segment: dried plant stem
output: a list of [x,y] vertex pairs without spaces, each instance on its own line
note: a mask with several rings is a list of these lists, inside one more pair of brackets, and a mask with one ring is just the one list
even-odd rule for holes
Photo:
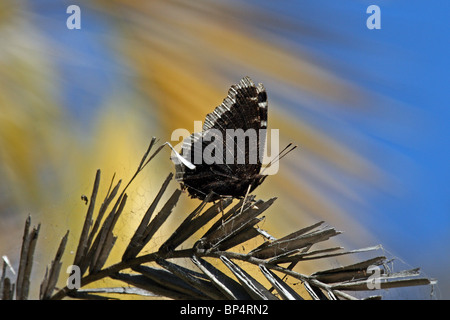
[[[160,259],[181,258],[190,258],[194,256],[202,258],[207,257],[211,257],[215,258],[226,257],[230,259],[238,260],[247,262],[257,266],[265,266],[266,268],[281,272],[296,278],[302,281],[306,281],[324,290],[331,290],[330,286],[309,276],[287,269],[271,263],[265,260],[234,252],[225,251],[205,252],[199,252],[194,248],[191,249],[177,250],[163,254],[160,252],[156,252],[138,257],[130,260],[120,262],[103,269],[99,272],[87,275],[81,279],[81,287],[102,279],[113,276],[119,272],[146,263],[155,262]],[[71,290],[66,286],[60,290],[51,297],[51,300],[59,300],[71,295],[70,294]],[[342,297],[348,299],[353,297],[347,294],[342,293]],[[338,292],[336,289],[334,292]]]
[[[105,268],[97,272],[92,274],[92,273],[82,278],[80,282],[82,287],[99,280],[112,276],[118,272],[145,263],[155,262],[157,259],[180,258],[188,258],[192,256],[194,252],[194,249],[183,250],[173,251],[167,254],[163,254],[156,252],[138,257],[127,261],[122,261],[118,263]],[[66,286],[60,290],[51,297],[51,300],[58,300],[70,295],[71,290]]]
[[[376,269],[377,289],[383,289],[423,285],[433,285],[435,281],[425,278],[416,278],[419,274],[418,268],[393,273],[385,266],[386,256],[377,256],[352,264],[306,275],[293,270],[294,266],[303,261],[378,250],[382,246],[376,246],[343,252],[341,247],[310,249],[317,243],[324,242],[341,233],[333,228],[325,225],[323,221],[305,227],[278,239],[258,227],[258,223],[265,218],[262,214],[273,204],[276,198],[272,198],[266,201],[256,200],[254,195],[248,195],[229,209],[233,199],[222,199],[206,208],[210,195],[189,214],[158,249],[148,254],[141,254],[145,247],[164,224],[177,204],[182,192],[177,188],[164,203],[160,203],[174,174],[169,174],[158,193],[145,213],[137,229],[131,237],[120,262],[104,267],[118,237],[113,230],[127,203],[126,189],[147,164],[161,151],[163,144],[150,156],[150,151],[157,140],[153,138],[134,175],[120,192],[121,180],[113,187],[112,183],[94,221],[94,213],[100,182],[100,170],[97,171],[89,206],[81,233],[73,265],[78,267],[79,282],[76,289],[68,284],[53,294],[62,264],[61,260],[67,240],[67,233],[63,238],[55,257],[41,284],[40,299],[60,300],[69,297],[85,299],[108,299],[103,294],[118,293],[159,296],[175,299],[277,299],[300,300],[304,298],[284,280],[288,277],[298,280],[313,300],[358,299],[346,292],[373,289],[372,266]],[[34,249],[40,227],[30,230],[30,218],[25,226],[19,273],[16,288],[16,299],[27,299]],[[83,289],[88,285],[106,278],[120,280],[130,286],[130,290],[119,288]],[[0,281],[0,295],[5,299],[13,298],[14,285],[5,274],[6,265],[4,265]],[[264,242],[246,253],[232,252],[233,248],[259,236],[264,237]],[[253,277],[254,272],[245,271],[246,266],[255,265],[271,285],[270,289]],[[173,262],[168,259],[189,259],[201,272],[195,271]],[[177,249],[199,232],[204,235],[197,238],[193,246],[186,249]],[[234,280],[215,266],[222,263],[232,272]],[[209,262],[202,258],[211,258],[219,264]],[[158,267],[144,265],[149,263],[159,265]],[[276,273],[283,274],[282,280]],[[237,260],[245,263],[236,264]]]

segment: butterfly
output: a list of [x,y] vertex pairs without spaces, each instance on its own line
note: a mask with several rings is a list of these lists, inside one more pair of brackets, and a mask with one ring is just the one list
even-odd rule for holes
[[[264,181],[267,176],[261,173],[268,117],[268,104],[266,91],[262,83],[255,85],[249,77],[243,77],[239,83],[231,86],[225,99],[214,111],[206,116],[201,132],[192,134],[183,141],[180,161],[175,162],[176,173],[175,177],[180,183],[183,190],[187,190],[192,198],[203,200],[209,195],[207,201],[214,201],[224,197],[241,198],[250,193]],[[203,157],[200,162],[196,160],[196,156]]]

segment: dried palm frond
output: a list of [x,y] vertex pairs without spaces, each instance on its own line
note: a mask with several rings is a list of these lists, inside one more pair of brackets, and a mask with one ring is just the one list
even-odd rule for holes
[[[150,152],[156,142],[153,138],[135,174],[120,193],[121,180],[111,185],[93,221],[101,175],[100,169],[96,175],[88,209],[77,247],[73,265],[78,268],[79,286],[75,287],[68,285],[56,290],[68,235],[68,231],[61,241],[55,257],[45,275],[40,287],[40,299],[61,299],[68,297],[83,299],[110,299],[110,294],[137,295],[141,297],[161,297],[175,299],[283,299],[291,300],[312,299],[357,299],[353,292],[423,285],[432,285],[436,282],[420,275],[419,269],[391,272],[385,256],[378,256],[345,266],[321,271],[308,275],[293,270],[302,262],[358,253],[379,251],[383,247],[379,246],[347,251],[340,247],[317,248],[317,244],[321,244],[341,233],[320,221],[278,239],[256,225],[266,218],[260,215],[268,211],[276,199],[258,200],[252,195],[238,202],[229,209],[233,199],[223,199],[207,206],[209,196],[193,210],[158,248],[149,253],[142,254],[144,248],[153,240],[156,233],[165,223],[177,204],[182,192],[176,189],[157,213],[155,212],[174,175],[169,174],[129,241],[120,261],[105,267],[105,263],[114,247],[118,236],[114,234],[114,227],[126,207],[127,199],[126,189],[143,168],[160,152],[162,145],[149,157]],[[0,287],[1,298],[8,299],[19,299],[27,299],[34,251],[40,227],[30,229],[30,217],[25,227],[18,274],[14,285],[6,274],[8,260],[4,258]],[[112,278],[123,282],[128,286],[88,289],[84,286],[105,278]],[[263,243],[244,253],[232,250],[257,237],[265,239]],[[192,262],[192,269],[185,266],[186,260]],[[206,229],[202,236],[195,235]],[[377,295],[366,298],[381,298]],[[193,245],[187,243],[194,238]],[[254,272],[254,265],[259,272]],[[293,279],[296,285],[291,285]]]

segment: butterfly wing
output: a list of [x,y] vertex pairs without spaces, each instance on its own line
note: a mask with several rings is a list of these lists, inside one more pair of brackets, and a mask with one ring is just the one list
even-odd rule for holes
[[[265,133],[259,130],[267,128],[267,116],[268,112],[267,95],[262,84],[255,85],[249,77],[245,77],[237,84],[231,86],[225,99],[213,112],[207,115],[201,133],[195,133],[184,140],[181,155],[196,165],[195,169],[191,170],[182,164],[176,164],[176,179],[183,183],[193,197],[204,198],[211,190],[220,195],[229,195],[236,196],[243,192],[237,187],[240,181],[248,179],[259,174],[261,168],[260,153],[264,153]],[[211,141],[217,146],[221,146],[222,153],[217,153],[218,148],[213,152],[215,160],[212,162],[205,158],[212,146]],[[245,139],[246,133],[252,139]]]
[[[236,85],[232,85],[228,92],[227,96],[219,106],[211,113],[207,115],[203,127],[203,132],[206,136],[209,130],[213,129],[219,130],[224,140],[223,164],[218,166],[217,170],[230,173],[238,177],[242,174],[258,174],[261,168],[260,153],[264,153],[264,145],[266,137],[265,133],[261,134],[260,129],[267,129],[268,111],[267,94],[262,84],[255,85],[249,77],[245,77]],[[242,141],[243,133],[254,138],[249,141]]]

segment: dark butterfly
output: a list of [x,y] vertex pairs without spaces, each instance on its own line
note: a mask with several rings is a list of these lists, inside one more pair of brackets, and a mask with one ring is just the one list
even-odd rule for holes
[[[255,85],[249,77],[245,77],[236,85],[232,85],[227,96],[219,106],[211,113],[207,115],[201,133],[194,133],[183,141],[181,156],[196,167],[190,170],[185,161],[175,163],[176,173],[176,178],[181,184],[183,189],[187,189],[191,197],[204,200],[206,196],[212,192],[212,196],[208,201],[214,201],[224,197],[242,198],[262,183],[267,176],[260,173],[266,135],[266,130],[259,130],[267,128],[268,112],[267,94],[262,84]],[[214,136],[214,143],[223,145],[223,152],[215,150],[211,153],[214,158],[222,161],[209,162],[204,159],[199,163],[194,161],[196,150],[201,156],[211,145],[212,138],[207,136]],[[241,148],[243,136],[231,136],[230,131],[235,132],[240,129],[244,132],[252,132],[254,142],[250,143],[251,136],[245,138],[245,151]],[[215,135],[210,134],[215,131]]]

